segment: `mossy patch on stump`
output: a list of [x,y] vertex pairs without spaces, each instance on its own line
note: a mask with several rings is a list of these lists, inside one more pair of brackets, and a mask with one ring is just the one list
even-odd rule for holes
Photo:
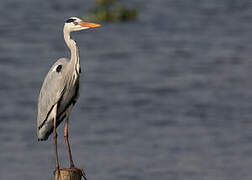
[[59,171],[58,173],[58,171],[54,171],[55,176],[55,180],[81,180],[82,177],[84,177],[84,180],[86,180],[86,176],[83,170],[79,169],[63,168],[62,167]]

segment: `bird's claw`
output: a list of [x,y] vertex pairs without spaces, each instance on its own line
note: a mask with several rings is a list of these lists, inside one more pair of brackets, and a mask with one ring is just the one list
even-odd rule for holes
[[60,168],[58,167],[57,166],[53,172],[55,174],[57,171],[59,173],[60,172]]
[[61,179],[60,178],[60,168],[57,166],[54,171],[54,174],[55,176],[57,172],[57,180]]

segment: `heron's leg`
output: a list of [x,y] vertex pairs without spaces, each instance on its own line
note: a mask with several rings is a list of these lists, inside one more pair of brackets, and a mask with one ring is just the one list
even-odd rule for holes
[[54,114],[55,112],[54,121],[54,126],[53,133],[54,137],[53,135],[54,141],[54,146],[55,154],[56,168],[56,173],[59,173],[59,164],[58,159],[57,144],[57,136],[56,127],[57,113],[57,103],[54,108]]
[[79,171],[84,178],[86,180],[87,180],[85,172],[81,169],[75,167],[73,161],[70,147],[68,137],[68,129],[69,117],[69,113],[66,113],[66,119],[64,132],[64,136],[68,151],[69,156],[70,166],[71,169],[75,169],[75,170]]
[[70,164],[70,168],[74,168],[75,167],[73,161],[70,147],[68,137],[68,125],[69,119],[69,115],[67,112],[66,116],[65,127],[64,132],[64,136],[68,151]]

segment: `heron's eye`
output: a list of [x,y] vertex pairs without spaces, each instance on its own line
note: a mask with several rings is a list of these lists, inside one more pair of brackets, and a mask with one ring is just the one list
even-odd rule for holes
[[74,23],[73,21],[74,25],[78,25],[78,22],[74,21]]
[[60,73],[59,72],[61,71],[62,67],[62,65],[58,65],[56,69],[56,72]]
[[76,20],[71,18],[67,20],[66,23],[70,23],[75,21]]

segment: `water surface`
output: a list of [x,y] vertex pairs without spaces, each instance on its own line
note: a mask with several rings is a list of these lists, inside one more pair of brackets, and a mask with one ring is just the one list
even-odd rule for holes
[[[251,70],[252,42],[251,33],[252,7],[249,0],[240,1],[218,0],[206,1],[180,0],[132,1],[128,4],[142,6],[139,20],[134,22],[111,24],[104,24],[101,28],[74,33],[73,37],[77,42],[80,50],[81,64],[83,71],[82,77],[81,96],[71,115],[70,122],[70,141],[76,165],[85,169],[89,179],[96,180],[133,180],[171,179],[176,180],[210,180],[251,179],[252,155],[252,97]],[[60,57],[65,56],[69,57],[69,53],[63,41],[62,32],[63,23],[69,16],[82,16],[91,5],[93,1],[34,1],[2,0],[0,4],[0,72],[0,143],[0,179],[14,180],[37,179],[53,179],[54,157],[52,137],[46,142],[37,142],[36,131],[36,113],[37,99],[43,79],[52,64]],[[63,124],[58,128],[60,161],[62,166],[67,167],[68,161],[63,136]]]

